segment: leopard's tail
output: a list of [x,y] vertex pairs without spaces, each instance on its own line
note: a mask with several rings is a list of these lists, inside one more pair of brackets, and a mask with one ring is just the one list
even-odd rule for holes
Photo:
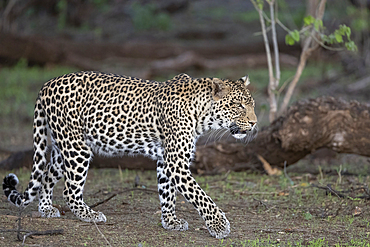
[[20,182],[15,174],[11,173],[4,178],[3,183],[3,191],[7,198],[10,202],[18,207],[25,207],[34,200],[38,193],[41,187],[41,183],[45,165],[47,161],[46,156],[47,158],[47,120],[40,98],[38,98],[36,102],[34,113],[33,134],[34,151],[33,160],[33,166],[31,175],[29,183],[24,193],[22,194],[16,190],[16,185]]

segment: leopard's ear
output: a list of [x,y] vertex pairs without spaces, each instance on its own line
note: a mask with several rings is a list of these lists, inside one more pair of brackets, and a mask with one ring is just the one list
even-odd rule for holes
[[244,86],[247,87],[250,83],[249,76],[247,75],[243,77],[240,79],[242,81]]
[[221,99],[230,92],[230,88],[223,80],[216,78],[215,77],[212,81],[212,93],[213,99],[217,101]]

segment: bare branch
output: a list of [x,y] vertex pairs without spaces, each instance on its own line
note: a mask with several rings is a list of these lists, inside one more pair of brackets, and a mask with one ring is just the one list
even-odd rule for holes
[[[310,35],[307,39],[304,40],[304,44],[302,52],[300,57],[300,61],[298,66],[294,77],[292,81],[289,85],[287,92],[283,100],[283,102],[281,106],[279,111],[279,115],[280,115],[286,111],[288,105],[294,90],[302,74],[302,72],[305,67],[308,58],[312,53],[315,50],[319,47],[319,43],[316,42],[313,38],[316,33],[314,27],[312,27]],[[316,13],[316,19],[321,20],[322,20],[324,14],[325,8],[326,0],[321,0],[318,9]]]
[[288,33],[292,31],[284,25],[279,19],[276,19],[276,23]]
[[279,52],[277,39],[276,28],[276,23],[274,10],[274,6],[275,0],[272,0],[268,2],[270,6],[271,28],[272,26],[272,38],[274,50],[275,68],[275,77],[276,75],[274,82],[274,89],[275,91],[278,86],[280,81],[280,69]]
[[311,37],[322,47],[328,50],[335,51],[342,51],[346,49],[342,48],[334,48],[326,45],[314,35]]
[[268,66],[269,76],[269,83],[268,90],[270,109],[269,119],[271,123],[274,119],[275,119],[277,111],[277,104],[275,94],[276,87],[274,87],[275,85],[275,80],[273,72],[273,68],[270,49],[269,45],[269,41],[267,35],[265,23],[263,14],[263,10],[259,8],[254,0],[251,0],[255,8],[259,14],[259,15],[264,42],[266,53]]

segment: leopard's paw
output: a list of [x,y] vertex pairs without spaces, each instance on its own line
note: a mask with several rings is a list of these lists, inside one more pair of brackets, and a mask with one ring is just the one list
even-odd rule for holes
[[102,212],[96,211],[91,210],[88,214],[81,214],[77,216],[83,221],[90,222],[106,222],[106,217]]
[[186,221],[182,219],[178,219],[175,217],[174,217],[170,219],[164,219],[162,216],[162,225],[165,229],[170,230],[186,231],[188,229],[188,225],[187,221]]
[[209,231],[211,235],[219,239],[220,239],[224,238],[228,236],[230,232],[230,224],[225,215],[219,208],[213,220],[211,221],[206,221],[206,224]]
[[40,212],[42,217],[50,218],[53,217],[60,217],[60,213],[58,209],[57,208],[50,205],[46,206],[39,206],[39,212]]

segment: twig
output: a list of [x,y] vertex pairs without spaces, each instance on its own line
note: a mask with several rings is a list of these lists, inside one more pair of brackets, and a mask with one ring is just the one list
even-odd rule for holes
[[[17,229],[0,229],[0,232],[17,232],[17,239],[20,241],[22,241],[22,245],[24,245],[24,243],[27,237],[35,235],[46,235],[57,234],[61,234],[63,233],[63,229],[54,230],[40,231],[36,231],[22,230],[21,228],[22,222],[22,213],[24,209],[25,208],[20,207],[18,217],[16,221],[18,221],[18,225]],[[27,233],[26,234],[22,236],[21,232]]]
[[[344,194],[342,193],[351,192],[349,191],[337,191],[332,188],[330,184],[329,184],[325,186],[320,186],[313,184],[310,185],[313,187],[314,187],[325,190],[329,194],[333,194],[337,196],[339,198],[349,199],[352,200],[357,199],[361,199],[370,200],[370,195],[363,196],[359,196],[351,197]],[[367,191],[363,188],[359,188],[364,190]],[[357,189],[354,190],[357,190],[358,188]]]
[[312,37],[319,45],[328,50],[335,51],[342,51],[345,49],[343,48],[337,48],[331,47],[326,45],[316,37],[315,36],[314,34]]
[[334,194],[339,198],[345,198],[348,196],[343,195],[340,193],[336,191],[332,188],[330,184],[328,184],[327,187],[329,191],[330,192]]
[[304,229],[293,228],[277,229],[272,229],[268,228],[270,229],[262,229],[259,231],[266,233],[270,233],[283,232],[287,233],[300,232],[307,232],[310,230]]
[[32,232],[28,230],[24,230],[12,229],[0,229],[0,232],[3,232],[1,233],[6,232],[23,232],[27,233]]
[[266,213],[271,210],[277,207],[276,205],[272,207],[267,209],[265,212]]
[[[158,191],[146,188],[147,189],[139,188],[132,188],[128,189],[115,193],[109,197],[103,200],[88,206],[91,208],[93,208],[99,205],[103,204],[107,202],[119,194],[121,194],[127,192],[138,190],[153,193],[158,193]],[[62,211],[68,212],[66,211],[70,211],[70,209],[69,208],[66,208]],[[96,194],[101,191],[99,189],[99,191],[94,194]]]
[[292,32],[291,31],[291,30],[284,25],[279,19],[276,19],[277,24],[288,33]]
[[102,236],[109,246],[111,246],[111,244],[110,243],[104,235],[100,230],[97,225],[95,221],[94,224],[96,227],[98,231]]
[[313,187],[315,187],[321,189],[326,190],[327,193],[334,194],[339,198],[347,198],[347,196],[340,193],[341,192],[336,191],[332,188],[330,184],[329,184],[325,186],[320,186],[313,184],[310,185]]
[[122,191],[118,192],[117,193],[117,194],[121,194],[126,192],[130,192],[132,191],[139,190],[145,192],[155,193],[159,193],[157,192],[159,191],[147,188],[143,189],[145,188],[129,188],[131,189],[126,189]]
[[254,192],[244,191],[239,192],[244,195],[246,194],[249,195],[247,194],[252,195],[271,195],[278,194],[282,191],[270,192]]
[[107,198],[103,200],[93,204],[94,205],[92,205],[88,207],[93,208],[99,205],[107,202],[111,199],[117,195],[116,193]]
[[59,234],[63,234],[64,229],[57,229],[59,230],[54,230],[40,231],[30,232],[24,235],[23,238],[22,245],[24,245],[24,243],[27,237],[35,235],[46,235]]

